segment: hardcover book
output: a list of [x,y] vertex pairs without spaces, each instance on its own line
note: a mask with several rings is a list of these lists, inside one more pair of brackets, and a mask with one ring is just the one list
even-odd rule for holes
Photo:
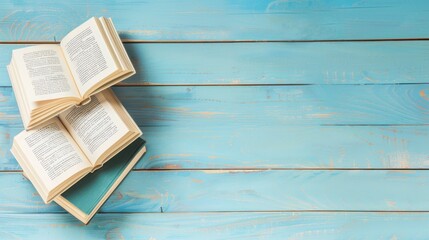
[[78,219],[84,223],[87,224],[113,192],[125,178],[146,151],[145,142],[142,138],[138,138],[126,148],[119,153],[114,157],[99,170],[86,176],[62,194],[53,200]]
[[[146,151],[145,142],[143,139],[139,138],[136,140],[106,163],[102,169],[86,176],[61,195],[57,196],[54,201],[75,217],[85,224],[88,224],[91,219],[120,184]],[[24,171],[23,175],[28,178]]]

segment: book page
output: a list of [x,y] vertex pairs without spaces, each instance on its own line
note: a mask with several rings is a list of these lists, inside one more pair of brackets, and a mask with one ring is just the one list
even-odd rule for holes
[[128,128],[115,110],[112,104],[116,103],[109,102],[103,94],[103,91],[91,97],[91,100],[88,104],[70,109],[64,112],[59,116],[64,125],[92,163],[94,164],[104,152],[116,144],[124,136],[129,132]]
[[67,97],[73,97],[80,98],[80,96],[66,62],[61,49],[58,45],[40,45],[36,46],[13,50],[13,60],[23,86],[28,88],[29,99],[35,102],[40,101],[50,100]]
[[88,90],[108,77],[119,69],[118,64],[114,57],[114,54],[104,39],[102,29],[98,22],[99,20],[95,18],[91,18],[80,26],[69,33],[61,42],[61,46],[77,85],[81,94],[82,95],[86,94]]
[[16,140],[19,144],[25,156],[25,158],[42,180],[46,188],[50,190],[61,184],[78,172],[86,168],[91,167],[90,163],[59,120],[57,117],[42,126],[34,130],[24,131],[17,135]]

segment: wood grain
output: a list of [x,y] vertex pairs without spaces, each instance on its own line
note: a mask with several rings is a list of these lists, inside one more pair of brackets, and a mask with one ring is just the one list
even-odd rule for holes
[[[238,170],[171,171],[150,171],[132,171],[102,208],[100,212],[207,212],[230,211],[305,211],[309,210],[326,211],[338,210],[343,211],[427,211],[429,207],[429,171],[398,170],[394,171],[380,170],[361,171],[357,170],[332,170],[326,171],[316,170]],[[38,212],[42,213],[63,212],[61,208],[54,204],[45,205],[29,181],[24,178],[20,173],[1,173],[0,178],[0,213],[30,213]]]
[[[90,1],[56,2],[49,0],[34,2],[24,0],[0,2],[0,80],[0,239],[52,238],[59,239],[228,239],[426,239],[429,234],[429,156],[427,152],[427,140],[429,132],[429,57],[429,27],[428,2],[423,0],[404,1],[396,0],[361,1],[322,0],[316,1],[234,1],[184,0],[179,3],[172,1]],[[113,89],[144,132],[148,143],[148,152],[103,207],[90,225],[85,227],[55,204],[45,205],[29,182],[22,177],[19,166],[9,152],[12,139],[23,128],[5,68],[13,49],[37,42],[54,43],[91,16],[111,16],[139,73]],[[307,86],[292,86],[295,84],[311,84]]]
[[55,239],[232,239],[299,239],[304,240],[327,239],[425,239],[429,234],[429,213],[385,213],[381,214],[377,213],[208,213],[176,214],[97,214],[89,225],[85,226],[69,215],[61,214],[0,214],[0,238],[5,239],[11,238],[16,239],[43,239],[47,237]]
[[[390,169],[429,168],[429,155],[427,151],[427,141],[429,134],[429,127],[425,126],[287,126],[237,127],[233,129],[222,127],[162,127],[146,127],[141,127],[147,142],[148,151],[145,156],[134,169],[243,169],[266,168],[274,169],[285,168],[322,168],[326,169],[351,168],[370,169],[379,168]],[[22,130],[22,127],[12,128],[0,127],[0,170],[20,170],[19,165],[10,152],[13,137]]]
[[407,1],[395,0],[361,1],[357,0],[347,1],[336,0],[304,1],[280,1],[264,0],[251,2],[239,0],[232,1],[186,0],[177,4],[173,1],[147,1],[133,0],[125,2],[115,1],[89,1],[79,0],[71,2],[54,2],[50,0],[39,1],[35,4],[28,0],[2,2],[0,6],[0,41],[54,41],[59,39],[91,16],[111,16],[122,38],[129,40],[165,41],[214,40],[315,40],[326,39],[330,40],[351,39],[427,38],[429,34],[427,9],[428,1],[420,0]]
[[[194,84],[203,85],[272,84],[383,84],[406,83],[429,83],[429,56],[425,53],[429,52],[429,41],[407,41],[403,42],[345,42],[323,43],[318,42],[308,43],[213,43],[209,44],[191,43],[158,44],[152,43],[138,44],[132,43],[124,44],[137,71],[136,75],[120,84],[145,85],[175,85]],[[0,45],[0,79],[0,86],[11,86],[6,70],[6,65],[10,62],[12,49],[28,46],[20,44]]]
[[[332,85],[324,86],[318,85],[296,86],[238,86],[232,87],[210,86],[120,87],[113,88],[117,95],[137,123],[141,126],[196,127],[212,127],[217,126],[227,128],[231,130],[240,127],[249,127],[297,125],[391,125],[429,124],[429,84],[413,84],[411,85]],[[1,113],[0,126],[7,127],[22,127],[14,96],[10,87],[1,87],[0,92],[0,105]]]

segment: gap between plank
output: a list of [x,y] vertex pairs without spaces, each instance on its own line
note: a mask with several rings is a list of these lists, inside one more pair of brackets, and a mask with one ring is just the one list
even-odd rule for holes
[[[336,83],[332,84],[328,84],[298,83],[247,83],[237,84],[233,83],[229,84],[221,83],[196,84],[157,84],[148,82],[146,83],[118,83],[112,87],[248,87],[279,86],[290,87],[303,86],[303,87],[310,86],[371,86],[375,85],[384,86],[410,85],[428,85],[429,82],[417,83],[350,83],[342,84]],[[12,86],[0,86],[0,88],[12,88]]]
[[[369,85],[424,85],[429,84],[429,82],[415,83],[341,83],[343,84],[337,83],[324,84],[316,83],[318,84],[312,83],[239,83],[241,84],[233,83],[218,83],[196,84],[185,84],[187,83],[179,84],[160,84],[147,82],[145,83],[119,83],[114,87],[139,87],[162,86],[168,87],[181,86],[186,86],[191,87],[195,86],[202,87],[219,86],[232,87],[236,87],[269,86],[286,86],[284,87],[291,86],[354,86],[358,85],[362,86]],[[8,85],[3,87],[9,87]]]
[[[255,213],[259,214],[270,213],[279,213],[277,214],[286,213],[318,213],[322,214],[339,213],[346,213],[355,214],[362,213],[385,214],[404,214],[408,213],[417,214],[428,214],[429,210],[391,210],[393,211],[385,210],[272,210],[250,211],[246,211],[199,211],[191,212],[187,211],[181,212],[135,212],[98,212],[97,215],[102,214],[164,214],[175,214],[173,215],[188,214],[190,215],[195,214],[210,214],[214,215],[228,213],[226,214],[243,213]],[[24,214],[32,215],[45,214],[70,215],[66,212],[3,212],[3,214],[17,215]]]
[[[179,43],[177,44],[186,43],[204,43],[202,44],[211,43],[276,43],[280,42],[291,43],[302,43],[325,42],[380,42],[403,41],[428,41],[429,38],[388,38],[384,39],[379,39],[325,39],[303,40],[144,40],[122,39],[122,43],[162,43],[160,44],[168,43],[166,44],[174,43],[172,44]],[[0,41],[0,44],[58,44],[60,41]]]
[[[401,172],[401,171],[405,172],[410,171],[429,171],[429,168],[318,168],[314,167],[302,168],[245,168],[241,167],[239,168],[167,168],[169,169],[155,168],[146,169],[142,168],[132,169],[133,172],[184,172],[201,171],[226,172],[224,173],[231,172],[237,173],[244,172],[242,173],[249,172],[277,171],[396,171]],[[22,169],[17,169],[15,170],[0,170],[0,174],[22,173]]]

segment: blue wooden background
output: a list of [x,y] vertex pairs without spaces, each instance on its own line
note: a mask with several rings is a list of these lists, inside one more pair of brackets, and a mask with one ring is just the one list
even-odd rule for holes
[[[15,0],[0,2],[0,239],[298,239],[429,239],[429,2],[424,0],[407,1],[399,0],[301,0],[277,1],[259,0],[107,1],[91,1],[77,0],[72,2]],[[54,204],[45,205],[29,182],[22,177],[20,167],[9,151],[13,136],[23,129],[5,67],[11,58],[11,50],[31,44],[54,43],[91,16],[112,17],[137,70],[137,75],[113,88],[140,126],[148,143],[147,153],[87,227]]]

